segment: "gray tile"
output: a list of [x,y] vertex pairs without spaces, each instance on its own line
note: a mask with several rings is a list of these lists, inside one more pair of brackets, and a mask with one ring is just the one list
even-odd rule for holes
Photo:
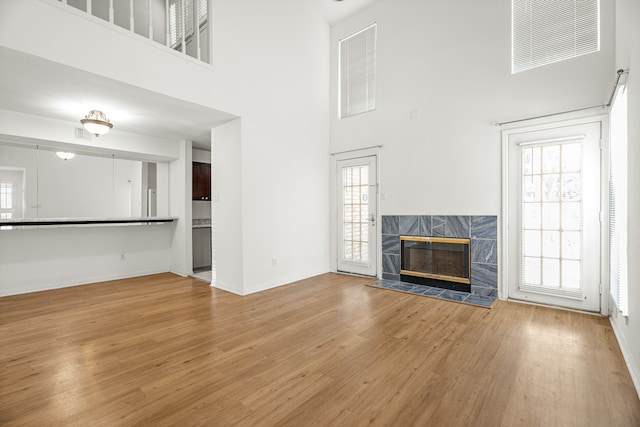
[[400,255],[382,254],[382,262],[383,266],[382,271],[385,273],[389,273],[398,275],[400,270],[399,266],[400,262]]
[[397,281],[393,280],[388,280],[383,278],[383,279],[373,283],[374,284],[378,286],[382,286],[386,287],[394,285]]
[[382,279],[393,281],[400,281],[400,276],[399,274],[395,274],[383,272],[382,277],[384,278]]
[[467,303],[480,305],[485,307],[489,307],[494,302],[495,298],[494,296],[485,296],[473,294],[469,294],[469,296],[463,301]]
[[464,301],[464,299],[468,297],[468,293],[451,290],[444,290],[440,296],[439,295],[440,298],[452,300],[457,301]]
[[471,239],[471,258],[472,262],[480,263],[493,264],[497,264],[497,241],[492,239]]
[[445,237],[464,238],[470,238],[470,216],[446,216]]
[[471,216],[471,238],[497,239],[497,216]]
[[495,298],[495,296],[485,296],[450,290],[436,288],[424,285],[420,285],[392,280],[384,279],[371,283],[371,286],[373,286],[385,289],[399,290],[419,295],[425,295],[447,300],[461,301],[462,302],[489,307]]
[[444,216],[432,216],[432,235],[438,237],[445,237],[445,231],[446,217]]
[[389,287],[392,289],[395,289],[405,291],[412,291],[415,287],[416,285],[404,283],[405,282],[398,282]]
[[471,294],[476,295],[483,296],[496,297],[497,295],[497,289],[493,288],[478,286],[471,285]]
[[382,235],[382,253],[385,254],[400,255],[400,243],[399,236],[395,235]]
[[382,234],[398,235],[399,233],[398,220],[398,216],[392,216],[382,215]]
[[473,263],[472,261],[471,270],[471,285],[479,286],[483,286],[493,288],[497,288],[497,264],[489,264]]
[[399,234],[401,235],[416,236],[420,235],[420,229],[419,216],[399,216]]
[[420,229],[420,235],[423,236],[432,236],[431,216],[421,216],[419,217]]
[[420,289],[419,292],[424,295],[435,296],[440,296],[444,291],[444,289],[431,287],[429,286],[424,286],[425,289]]

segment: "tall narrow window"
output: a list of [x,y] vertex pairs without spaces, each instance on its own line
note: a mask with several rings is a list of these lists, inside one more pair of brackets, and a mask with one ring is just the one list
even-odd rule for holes
[[512,72],[514,73],[594,52],[599,51],[599,0],[512,0]]
[[340,68],[339,73],[340,77],[339,88],[339,118],[345,118],[375,109],[376,99],[375,83],[376,77],[376,23],[340,41],[339,46]]
[[628,266],[627,253],[627,194],[628,190],[627,179],[627,95],[625,86],[619,86],[610,114],[610,154],[609,201],[610,272],[610,290],[617,307],[623,315],[628,315],[628,283],[627,270]]
[[582,293],[582,192],[582,141],[578,139],[571,139],[557,143],[539,143],[522,146],[522,225],[521,238],[522,288],[557,295],[579,297]]
[[343,176],[343,207],[344,241],[343,239],[344,258],[348,260],[361,261],[367,262],[369,258],[368,248],[369,226],[369,196],[368,192],[369,188],[368,165],[344,167],[342,170]]
[[4,219],[8,219],[13,218],[14,209],[13,202],[14,197],[13,186],[13,182],[7,181],[2,181],[0,184],[0,218]]

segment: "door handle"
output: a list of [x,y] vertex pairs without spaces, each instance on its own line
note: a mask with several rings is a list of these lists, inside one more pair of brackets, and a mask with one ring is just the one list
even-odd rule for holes
[[371,223],[372,228],[374,226],[375,226],[376,217],[375,216],[375,212],[372,212],[369,219]]

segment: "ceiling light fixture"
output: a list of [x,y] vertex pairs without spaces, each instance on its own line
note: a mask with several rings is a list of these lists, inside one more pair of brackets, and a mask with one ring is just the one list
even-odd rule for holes
[[75,156],[75,154],[70,152],[65,152],[59,151],[55,153],[58,157],[66,161],[67,160],[73,159]]
[[114,125],[108,120],[103,112],[96,110],[91,110],[87,116],[80,121],[86,130],[98,137],[105,134],[109,132]]

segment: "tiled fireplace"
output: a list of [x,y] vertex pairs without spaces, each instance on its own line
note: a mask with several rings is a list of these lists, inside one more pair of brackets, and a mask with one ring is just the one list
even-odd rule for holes
[[[495,297],[497,293],[497,216],[425,216],[382,216],[382,263],[383,279],[398,281],[407,281],[407,276],[401,273],[401,235],[405,239],[410,235],[424,241],[437,240],[432,238],[446,238],[469,239],[470,266],[469,279],[470,285],[465,290],[470,290],[471,294]],[[424,283],[433,287],[435,283]],[[447,287],[446,282],[441,287]]]

